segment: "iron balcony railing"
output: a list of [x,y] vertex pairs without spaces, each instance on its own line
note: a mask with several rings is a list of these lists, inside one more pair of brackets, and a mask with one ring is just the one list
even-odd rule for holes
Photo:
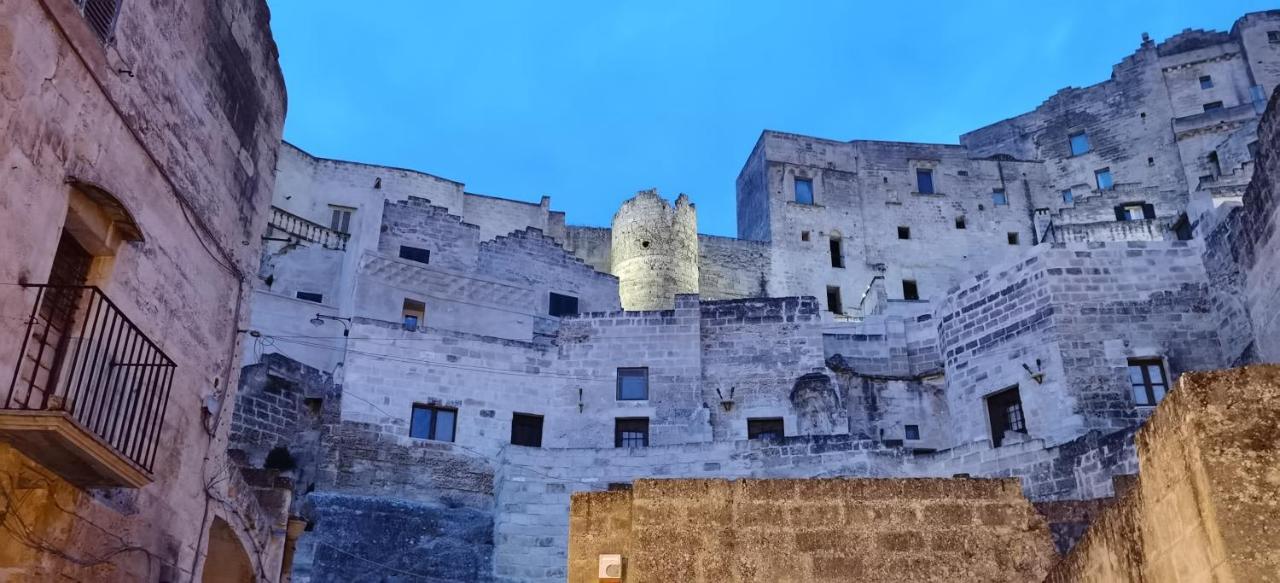
[[345,250],[350,235],[328,228],[279,208],[272,206],[269,225],[284,232],[308,241],[318,243],[327,249]]
[[62,411],[121,454],[147,471],[152,470],[176,364],[99,289],[91,286],[63,286],[47,284],[21,284],[26,292],[35,295],[25,322],[25,330],[11,382],[2,404],[5,410]]

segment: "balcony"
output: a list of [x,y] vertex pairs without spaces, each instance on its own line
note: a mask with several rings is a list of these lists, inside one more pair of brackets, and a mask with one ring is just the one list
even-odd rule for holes
[[80,487],[142,487],[152,481],[152,470],[176,365],[98,288],[89,286],[61,286],[45,284],[22,284],[23,300],[31,302],[22,317],[21,337],[4,345],[18,347],[7,392],[0,394],[0,436],[31,458]]
[[317,243],[327,249],[345,250],[350,234],[337,231],[288,212],[280,208],[272,206],[269,221],[269,226],[300,239]]

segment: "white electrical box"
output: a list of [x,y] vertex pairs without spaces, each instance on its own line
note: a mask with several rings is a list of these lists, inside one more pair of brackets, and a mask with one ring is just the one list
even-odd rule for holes
[[623,569],[622,558],[621,554],[603,554],[599,556],[599,579],[602,581],[621,581]]

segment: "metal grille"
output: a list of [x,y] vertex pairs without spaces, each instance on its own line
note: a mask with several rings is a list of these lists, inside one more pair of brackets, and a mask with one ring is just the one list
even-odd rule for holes
[[98,288],[80,285],[22,284],[21,288],[33,297],[12,379],[1,404],[5,410],[65,411],[83,427],[149,472],[152,468],[176,365]]
[[618,418],[615,423],[615,447],[648,447],[649,423],[647,418]]
[[73,0],[76,5],[94,32],[104,44],[111,40],[120,6],[120,0]]

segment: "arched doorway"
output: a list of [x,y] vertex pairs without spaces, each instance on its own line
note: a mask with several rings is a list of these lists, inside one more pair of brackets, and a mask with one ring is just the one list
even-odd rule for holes
[[255,583],[254,572],[250,558],[234,532],[226,522],[220,518],[216,518],[210,529],[207,554],[202,575],[202,583]]

